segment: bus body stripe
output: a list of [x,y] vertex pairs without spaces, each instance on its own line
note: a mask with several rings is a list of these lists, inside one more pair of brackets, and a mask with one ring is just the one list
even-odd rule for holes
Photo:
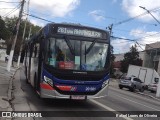
[[56,85],[56,88],[57,86],[60,90],[65,91],[70,91],[72,87],[70,86],[64,86]]
[[41,83],[40,86],[42,89],[53,90],[54,90],[54,88],[47,84]]

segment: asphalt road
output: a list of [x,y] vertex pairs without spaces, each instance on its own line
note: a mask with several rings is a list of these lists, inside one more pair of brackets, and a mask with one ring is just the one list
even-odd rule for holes
[[[57,120],[71,120],[69,119],[76,120],[78,119],[83,120],[104,120],[109,119],[128,120],[132,120],[145,119],[143,120],[149,119],[153,119],[157,120],[160,119],[160,118],[146,118],[148,117],[143,118],[139,118],[133,117],[127,118],[126,116],[114,118],[107,117],[101,116],[103,117],[92,117],[92,114],[94,115],[99,113],[100,111],[104,112],[105,111],[112,111],[112,113],[120,115],[123,114],[124,116],[125,112],[123,111],[128,111],[132,112],[128,114],[133,115],[138,115],[144,112],[145,111],[153,111],[156,115],[156,111],[160,111],[160,101],[144,96],[131,92],[126,89],[121,90],[113,87],[110,87],[108,97],[94,100],[81,101],[65,100],[44,100],[39,98],[36,94],[31,86],[32,85],[26,84],[23,70],[21,70],[20,78],[21,78],[22,89],[24,92],[31,110],[34,111],[60,111],[73,112],[74,115],[76,113],[73,111],[85,111],[89,113],[87,114],[91,114],[91,116],[89,117],[83,117],[83,115],[78,117],[71,117],[73,118],[63,116],[62,114],[62,117],[53,117]],[[47,118],[37,118],[37,120],[49,120],[54,119],[49,117],[45,117]],[[138,111],[143,111],[141,112],[136,112]],[[94,111],[98,111],[97,113]]]

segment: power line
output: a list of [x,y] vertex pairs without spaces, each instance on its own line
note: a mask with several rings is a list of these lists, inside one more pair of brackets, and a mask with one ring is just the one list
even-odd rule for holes
[[0,1],[0,2],[7,3],[21,3],[19,2],[10,2],[4,1]]
[[[118,22],[112,25],[116,26],[130,21],[142,16],[148,14],[148,12],[144,12],[146,13],[143,13],[134,17],[132,17],[128,19]],[[156,7],[158,8],[155,8],[149,11],[156,11],[160,9],[160,7]]]
[[[146,12],[144,13],[131,18],[121,21],[117,23],[112,24],[109,26],[105,28],[108,29],[109,29],[110,33],[111,34],[112,34],[113,26],[116,26],[126,22],[128,22],[135,19],[136,18],[140,17],[146,14],[148,14],[148,12]],[[155,8],[149,11],[156,11],[160,9],[160,7],[156,7],[158,8]]]
[[[121,42],[121,43],[125,43],[125,42],[135,42],[144,51],[144,49],[141,46],[143,45],[143,46],[146,46],[147,45],[141,44],[138,42],[138,40],[142,39],[142,38],[139,38],[139,39],[127,39],[127,38],[115,37],[115,36],[111,36],[111,37],[116,39],[128,40],[123,42]],[[147,44],[150,48],[153,48],[153,47]],[[155,35],[155,34],[149,35],[152,36]],[[159,33],[156,33],[156,34],[160,34],[160,32]],[[143,37],[143,38],[146,38],[146,37]],[[117,44],[120,44],[120,43],[117,43]],[[115,42],[114,44],[116,44]],[[148,37],[148,36],[147,36]]]
[[114,44],[122,44],[128,42],[136,42],[134,41],[129,41],[125,40],[127,41],[116,42],[118,43],[111,43]]
[[26,13],[24,13],[24,14],[28,15],[27,14],[32,17],[45,21],[50,22],[54,22],[49,20],[48,20],[34,15]]
[[[50,17],[53,16],[54,18],[56,16],[45,14],[41,12],[38,12],[37,11],[35,12],[35,11],[33,11],[33,9],[32,10],[33,13],[38,13],[38,14],[41,14],[46,16],[50,16]],[[103,28],[105,28],[105,26],[95,25],[94,24],[84,23],[84,22],[82,22],[83,24],[87,24],[87,25],[94,25],[94,26],[98,26]],[[74,22],[82,23],[78,21],[72,20],[71,19],[62,18]],[[108,17],[103,15],[103,17],[105,17],[105,18],[116,19],[116,18]],[[149,23],[143,23],[143,24],[154,25],[154,26],[157,26],[157,24],[149,24]],[[95,15],[97,15],[97,16],[102,16],[102,15],[99,14],[97,13],[94,13]],[[48,23],[48,20],[46,19],[44,20],[44,18],[43,19],[44,21],[46,21],[47,20]],[[140,33],[137,32],[133,32],[138,34],[140,34]],[[121,31],[121,30],[118,30]],[[49,21],[50,22],[50,20]],[[32,17],[33,17],[33,16]],[[37,16],[36,16],[37,17]],[[42,20],[42,19],[41,20]],[[142,33],[141,34],[142,34]]]
[[160,34],[160,32],[157,33],[145,36],[140,38],[134,39],[123,38],[114,36],[111,36],[111,38],[118,39],[126,40],[130,41],[134,41],[141,40],[144,38],[150,37],[155,35]]
[[149,10],[144,7],[140,6],[139,7],[147,11],[160,25],[160,21],[158,20],[157,19]]
[[21,4],[20,4],[15,7],[15,8],[4,15],[1,17],[7,17],[8,16],[20,8]]
[[[131,31],[123,29],[120,29],[114,28],[115,31],[127,32],[131,32]],[[134,32],[136,31],[132,32],[133,33],[141,35],[146,34],[150,34],[146,32]]]
[[[67,20],[71,22],[81,23],[84,24],[94,26],[99,27],[105,30],[107,29],[105,29],[106,27],[107,26],[98,25],[84,22],[81,22],[79,21],[66,18],[63,18],[63,20]],[[38,11],[35,12],[32,8],[31,12],[37,14],[37,13],[43,15],[47,17],[55,17],[57,16],[41,13],[43,12],[36,12]]]
[[[34,15],[30,14],[28,15],[30,16],[38,19],[49,22],[54,22],[52,21],[48,20]],[[40,13],[40,14],[49,16],[50,15]],[[134,33],[140,34],[144,35],[141,33],[135,32]],[[126,31],[128,30],[119,30],[122,31]],[[92,24],[84,23],[90,25]],[[105,26],[100,26],[103,27]],[[153,25],[153,24],[152,23],[152,25]],[[118,30],[118,29],[117,28],[117,30]],[[128,31],[128,32],[129,32],[130,31]],[[119,39],[120,39],[120,38],[119,37]],[[122,39],[123,39],[123,38],[122,37]],[[128,38],[128,40],[129,40],[129,39]]]
[[[76,22],[85,24],[90,25],[96,26],[99,27],[106,29],[106,26],[98,25],[93,24],[89,23],[82,22],[75,20],[64,18],[62,19],[67,20],[68,20],[72,22]],[[52,16],[52,17],[56,17],[57,16],[47,14],[46,13],[38,12],[33,9],[31,9],[32,13],[36,13],[37,15],[37,13],[43,15],[51,17]],[[115,20],[118,18],[115,18],[103,15],[97,13],[93,13],[95,14],[93,15],[102,16],[105,18],[114,19]],[[152,24],[140,22],[143,24],[151,25],[158,26],[156,24]],[[81,13],[82,13],[82,12],[81,11]]]
[[130,41],[136,41],[133,39],[121,38],[122,37],[111,36],[111,38],[118,39],[120,39]]
[[13,8],[0,8],[1,9],[15,9]]
[[155,35],[160,34],[160,32],[157,33],[149,35],[139,38],[135,39],[136,40],[141,40],[141,39],[150,37]]
[[[132,17],[128,19],[115,23],[110,25],[111,26],[106,27],[107,29],[110,28],[110,32],[112,33],[113,25],[115,27],[116,26],[130,21],[142,16],[148,14],[148,12],[144,12],[146,13],[143,13],[134,17]],[[155,8],[149,11],[156,11],[160,9],[160,7],[156,7],[158,8]]]
[[[84,23],[82,24],[93,25],[99,27],[101,27],[105,29],[106,27],[107,26],[102,26],[88,23],[82,22],[81,22],[74,20],[63,18],[64,19],[69,20],[73,22]],[[47,16],[52,17],[50,16],[56,17],[54,15],[50,15],[45,13],[39,12],[35,11],[37,12],[35,12],[33,8],[32,11],[34,13],[36,13]],[[93,15],[102,16],[105,18],[114,19],[115,20],[118,18],[115,18],[103,15],[97,13],[93,13],[95,14]],[[157,24],[152,24],[140,22],[140,23],[144,24],[157,26]],[[82,13],[82,12],[81,11],[81,13]]]
[[144,52],[144,50],[138,42],[137,41],[135,42]]
[[[124,37],[124,40],[130,40],[128,41],[121,42],[119,43],[115,43],[113,44],[118,44],[128,42],[135,42],[142,50],[143,51],[147,51],[140,46],[146,46],[147,45],[151,48],[153,48],[153,47],[147,44],[146,45],[140,43],[134,40],[129,39],[125,39]],[[122,39],[122,38],[118,38],[121,39]],[[117,37],[116,36],[116,38],[117,38]]]

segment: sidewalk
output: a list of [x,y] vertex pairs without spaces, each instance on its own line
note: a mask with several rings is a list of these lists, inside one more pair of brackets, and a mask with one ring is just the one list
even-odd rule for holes
[[[146,91],[142,92],[137,91],[136,93],[150,97],[154,99],[160,100],[160,98],[158,98],[156,97],[156,93],[151,93],[150,91],[144,90]],[[113,87],[114,88],[119,89],[118,85],[119,79],[115,79],[111,78],[110,81],[109,86]]]
[[[12,97],[11,94],[11,89],[12,85],[11,87],[12,83],[11,84],[13,77],[13,76],[15,72],[16,69],[12,67],[10,72],[9,73],[6,69],[7,63],[6,63],[2,61],[0,61],[0,111],[12,111],[11,102],[10,102]],[[4,118],[0,118],[1,120],[5,120]]]
[[[20,69],[16,68],[18,67],[11,67],[11,71],[9,73],[6,69],[7,63],[0,61],[0,111],[1,111],[5,112],[10,111],[31,111],[26,98],[21,88],[20,77]],[[14,120],[33,120],[33,118],[14,118]],[[10,120],[13,118],[4,118],[0,117],[0,120]],[[14,63],[15,65],[16,66],[16,63]],[[0,112],[0,113],[1,115],[2,113]]]

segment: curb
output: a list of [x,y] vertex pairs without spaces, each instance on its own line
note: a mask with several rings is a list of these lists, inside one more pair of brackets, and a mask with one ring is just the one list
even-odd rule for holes
[[13,95],[12,97],[13,91],[13,80],[16,73],[19,68],[17,68],[11,77],[10,81],[9,81],[8,94],[8,101],[11,107],[10,107],[8,111],[13,111],[12,105],[11,101],[13,100]]
[[[8,106],[7,111],[12,112],[13,111],[13,107],[11,102],[13,99],[13,95],[12,97],[13,91],[13,80],[16,73],[19,68],[18,68],[16,69],[15,70],[13,74],[12,73],[10,80],[9,79],[9,84],[7,96],[8,96],[7,100],[9,104],[9,108]],[[6,120],[12,120],[12,118],[6,118]]]
[[[28,101],[29,100],[27,100],[23,90],[22,91],[21,81],[20,83],[21,79],[21,76],[19,76],[22,69],[21,68],[20,66],[19,69],[18,67],[15,73],[15,80],[13,82],[13,88],[16,87],[15,89],[12,89],[12,95],[14,99],[12,99],[13,112],[14,111],[27,111],[32,112],[31,107],[30,109],[30,105]],[[30,117],[22,118],[15,117],[14,120],[34,120],[34,117]]]
[[147,96],[156,100],[160,101],[160,98],[154,97],[154,96],[143,93],[139,92],[135,92],[142,95]]
[[[134,92],[141,95],[147,96],[156,100],[160,101],[160,98],[155,97],[151,95],[140,92]],[[117,89],[117,87],[113,87],[116,85],[112,85],[110,84],[109,86],[114,88]]]
[[[14,76],[17,70],[16,69],[12,69],[13,72],[10,72],[5,69],[5,67],[1,66],[0,67],[4,69],[4,73],[6,76],[7,77],[8,75],[8,78],[7,78],[9,82],[8,86],[7,90],[8,88],[7,92],[6,97],[2,97],[2,101],[7,102],[3,104],[7,104],[6,108],[5,109],[7,110],[3,112],[12,112],[13,110],[11,101],[13,100],[12,93],[13,86],[12,88],[13,84],[13,82]],[[13,119],[9,117],[6,117],[2,118],[2,120],[11,120]]]

